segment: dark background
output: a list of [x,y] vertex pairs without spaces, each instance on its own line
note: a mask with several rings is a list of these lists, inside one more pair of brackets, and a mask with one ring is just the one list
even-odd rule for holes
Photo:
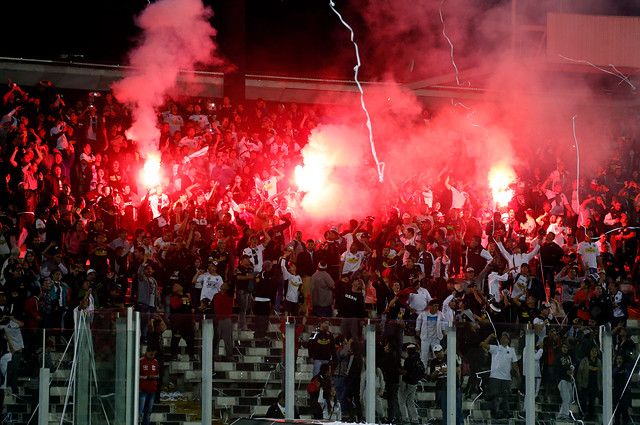
[[[330,9],[328,0],[204,0],[214,11],[212,24],[218,32],[217,40],[223,57],[244,69],[246,73],[323,78],[352,79],[355,60],[353,47],[349,39],[349,33]],[[2,41],[0,56],[126,65],[126,52],[133,46],[138,30],[134,24],[134,18],[148,4],[146,0],[79,1],[71,0],[62,2],[23,0],[4,3],[1,11],[0,37]],[[385,64],[385,70],[375,66],[382,48],[402,48],[402,40],[388,40],[389,46],[380,46],[370,35],[362,19],[361,7],[376,7],[376,0],[336,0],[338,10],[354,29],[362,58],[361,75],[363,79],[379,79],[385,71],[391,72],[398,81],[420,78],[420,75],[405,76],[408,63]],[[640,0],[565,0],[560,2],[565,8],[587,13],[640,15]],[[512,0],[476,0],[487,8],[499,4],[509,4]],[[458,59],[464,67],[465,51],[457,51]],[[425,17],[425,21],[435,17]]]

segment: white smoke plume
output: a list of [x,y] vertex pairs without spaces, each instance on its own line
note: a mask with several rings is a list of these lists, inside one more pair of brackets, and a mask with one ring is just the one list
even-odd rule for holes
[[212,10],[204,5],[201,0],[160,0],[147,6],[137,18],[136,23],[142,32],[136,47],[129,53],[129,64],[132,68],[124,78],[113,85],[114,93],[119,101],[131,104],[132,110],[133,124],[127,135],[131,139],[136,140],[142,155],[157,152],[159,133],[157,126],[157,109],[164,103],[164,97],[176,84],[179,73],[183,70],[192,70],[196,64],[212,64],[220,62],[215,56],[217,48],[213,38],[217,33],[208,21],[213,15]]

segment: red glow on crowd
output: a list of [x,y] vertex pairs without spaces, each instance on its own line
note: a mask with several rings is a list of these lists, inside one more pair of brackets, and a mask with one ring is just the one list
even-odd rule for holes
[[140,177],[141,181],[146,188],[154,187],[161,183],[160,166],[160,157],[156,154],[150,154],[146,160],[143,168],[140,173]]
[[516,178],[515,173],[512,168],[503,164],[499,164],[491,168],[488,175],[488,184],[492,194],[492,198],[495,204],[496,208],[506,206],[512,199],[515,193],[513,189],[510,187]]

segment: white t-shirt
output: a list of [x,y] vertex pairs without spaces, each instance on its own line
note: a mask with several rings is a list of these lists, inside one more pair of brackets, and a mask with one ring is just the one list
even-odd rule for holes
[[302,280],[300,276],[296,275],[292,275],[288,270],[286,266],[287,262],[282,260],[281,270],[282,269],[284,279],[287,281],[288,285],[286,295],[286,300],[290,302],[297,303],[298,301],[298,289],[302,284]]
[[262,271],[263,263],[263,253],[266,248],[262,245],[258,245],[254,248],[248,247],[243,250],[243,255],[247,255],[251,258],[251,262],[253,265],[254,272],[258,272],[258,273]]
[[490,376],[491,378],[511,381],[511,375],[512,363],[517,362],[517,357],[514,349],[510,346],[504,347],[501,345],[489,345],[489,352],[492,356]]
[[277,193],[277,178],[272,176],[262,182],[262,190],[267,193],[267,197],[272,197],[276,195]]
[[223,278],[219,275],[213,275],[207,272],[201,275],[196,281],[195,287],[198,288],[198,284],[202,288],[200,300],[206,298],[212,301],[214,296],[219,292],[221,287],[223,283]]
[[418,312],[422,312],[426,309],[428,304],[432,299],[431,295],[427,289],[420,287],[417,293],[413,293],[409,295],[408,306]]
[[5,333],[5,339],[11,344],[11,348],[15,351],[24,350],[24,344],[21,332],[20,327],[17,323],[11,320],[5,325],[1,325],[0,329],[4,329]]
[[589,268],[597,268],[598,264],[597,262],[597,258],[599,255],[597,244],[593,242],[582,241],[578,246],[578,254],[582,255],[582,260],[585,265]]
[[343,275],[357,271],[360,267],[365,254],[364,251],[359,251],[354,254],[348,251],[343,254],[342,259],[343,263],[342,273]]
[[511,292],[511,298],[520,300],[529,288],[530,282],[524,275],[520,275],[514,283]]

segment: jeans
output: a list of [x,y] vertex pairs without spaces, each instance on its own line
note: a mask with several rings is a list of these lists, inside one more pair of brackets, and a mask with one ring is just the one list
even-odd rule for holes
[[150,418],[155,398],[155,393],[147,393],[143,391],[140,391],[139,396],[139,414],[142,418],[141,425],[149,425],[150,421]]
[[275,310],[276,312],[280,312],[281,304],[284,291],[284,279],[280,274],[280,276],[276,278],[278,280],[277,285],[275,301],[274,300],[275,306]]
[[358,318],[340,318],[341,325],[341,332],[345,339],[345,341],[352,338],[355,342],[361,339],[361,331],[362,329],[360,323],[362,319]]
[[[460,388],[456,388],[456,425],[463,425],[462,406],[462,396]],[[437,400],[441,407],[443,419],[443,423],[447,422],[447,391],[438,391],[437,396]]]
[[331,306],[313,306],[313,315],[316,317],[332,317],[333,315],[333,311]]
[[419,418],[415,402],[415,397],[416,393],[417,385],[408,384],[404,381],[401,381],[400,383],[398,395],[400,408],[401,417],[408,419],[412,422],[418,422]]
[[336,399],[340,402],[342,410],[350,410],[346,403],[346,399],[347,385],[346,377],[340,376],[336,376],[334,379],[334,385],[336,392]]
[[254,338],[263,338],[267,336],[268,329],[269,323],[269,318],[271,311],[271,305],[270,301],[256,301],[254,307],[254,312],[257,317],[254,323],[254,331],[255,329]]
[[151,306],[144,304],[138,304],[138,310],[141,314],[140,313],[141,331],[141,340],[146,342],[148,330],[148,324],[152,316],[152,315],[156,313],[156,307]]
[[319,372],[322,365],[325,364],[329,363],[330,360],[314,360],[313,366],[313,370],[312,377],[315,377]]
[[232,326],[232,318],[225,318],[223,319],[217,319],[215,324],[214,341],[214,356],[217,349],[218,351],[220,339],[224,341],[225,349],[225,356],[233,356],[234,352],[233,349]]
[[506,380],[490,378],[489,384],[491,389],[491,393],[493,397],[492,413],[497,417],[504,416],[509,416],[510,412],[509,400],[511,385],[511,380]]
[[236,300],[238,305],[239,310],[238,323],[238,330],[245,330],[249,328],[247,328],[246,317],[250,302],[251,302],[251,293],[246,290],[237,290]]

